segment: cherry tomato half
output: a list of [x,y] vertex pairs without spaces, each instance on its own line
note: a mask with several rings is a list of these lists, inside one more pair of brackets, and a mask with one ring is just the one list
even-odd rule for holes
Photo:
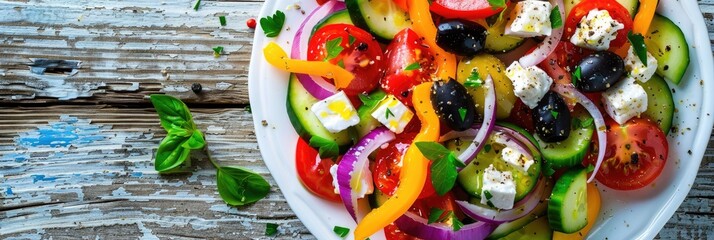
[[[430,10],[441,16],[449,18],[457,18],[470,19],[485,18],[500,12],[502,8],[493,9],[487,0],[433,0],[430,6]],[[505,1],[507,5],[511,1]]]
[[[607,148],[603,162],[595,178],[601,183],[611,188],[621,190],[629,190],[638,189],[648,185],[654,181],[660,174],[664,167],[668,157],[668,143],[665,135],[655,122],[644,119],[637,118],[629,121],[622,125],[618,124],[611,119],[607,119],[607,124],[610,128],[607,132]],[[587,156],[587,163],[595,165],[597,158],[597,149],[595,149]],[[597,148],[597,144],[592,145]]]
[[[373,179],[376,186],[379,190],[389,196],[393,195],[399,184],[399,180],[401,168],[399,165],[403,157],[416,135],[414,132],[407,132],[398,135],[386,148],[378,150],[376,154],[376,165],[373,174]],[[431,182],[430,171],[428,171],[427,180],[419,197],[420,198],[428,197],[434,195],[435,191]]]
[[[416,33],[408,28],[399,32],[388,46],[385,52],[387,64],[385,76],[381,81],[381,86],[387,93],[395,96],[403,103],[408,106],[412,106],[411,97],[411,92],[414,86],[427,81],[431,81],[431,77],[436,71],[433,61],[434,57],[428,47]],[[412,70],[406,70],[406,68],[415,63],[419,63],[420,68]]]
[[379,43],[373,38],[371,34],[357,27],[347,24],[332,24],[323,27],[316,31],[308,44],[308,60],[315,61],[327,61],[333,64],[340,66],[354,74],[355,77],[344,90],[345,94],[353,96],[363,93],[369,92],[375,88],[384,73],[384,57]]
[[296,149],[296,167],[298,175],[300,181],[310,192],[323,199],[335,202],[341,202],[341,199],[339,195],[334,193],[334,187],[332,184],[333,178],[329,170],[334,163],[331,159],[322,159],[318,157],[318,152],[313,148],[304,140],[302,138],[298,138]]
[[616,49],[618,48],[628,41],[627,38],[627,33],[632,30],[633,23],[630,15],[627,9],[624,8],[621,4],[614,0],[585,0],[576,5],[571,11],[567,17],[564,38],[569,39],[573,35],[577,26],[583,17],[587,15],[590,11],[595,9],[602,10],[607,10],[611,16],[611,17],[624,25],[624,29],[619,30],[616,39],[611,42],[610,49]]

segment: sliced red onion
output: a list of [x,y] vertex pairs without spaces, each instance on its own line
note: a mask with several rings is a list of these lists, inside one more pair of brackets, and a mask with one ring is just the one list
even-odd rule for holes
[[[305,60],[307,60],[308,44],[311,33],[316,24],[326,17],[335,12],[345,9],[345,5],[344,2],[334,1],[328,1],[324,4],[317,7],[314,11],[310,13],[300,26],[296,32],[291,50],[291,58]],[[325,81],[322,77],[303,74],[295,74],[299,81],[307,91],[317,99],[321,100],[333,95],[337,92],[335,86]]]
[[360,176],[368,173],[360,172],[367,168],[365,164],[369,164],[368,156],[384,144],[395,139],[395,135],[385,127],[380,127],[371,131],[365,136],[355,145],[350,148],[345,154],[338,165],[337,172],[338,187],[342,201],[353,219],[357,222],[360,220],[357,217],[358,208],[356,192],[352,188],[351,183],[355,176]]
[[507,127],[500,126],[496,125],[493,130],[508,134],[511,137],[515,139],[520,143],[524,145],[527,149],[529,149],[532,154],[532,156],[539,158],[541,156],[539,148],[528,138],[519,132]]
[[498,225],[485,222],[477,222],[465,225],[457,231],[453,231],[452,227],[443,223],[436,223],[428,224],[428,220],[410,212],[407,212],[399,218],[393,223],[402,231],[410,235],[421,239],[438,240],[473,240],[484,239],[491,234]]
[[[528,147],[525,143],[521,143],[524,138],[529,142],[525,137],[521,138],[517,138],[513,137],[511,133],[499,130],[504,128],[497,125],[494,128],[493,132],[495,132],[494,136],[498,138],[498,142],[516,150],[520,153],[526,156],[526,158],[533,159],[533,149]],[[471,138],[475,136],[478,132],[478,128],[473,128],[462,131],[451,131],[447,133],[440,137],[439,141],[442,142],[458,138],[464,137]]]
[[494,127],[494,131],[497,133],[493,135],[495,141],[504,145],[512,149],[514,149],[518,152],[524,155],[529,159],[533,159],[533,157],[531,151],[522,143],[514,138],[509,134],[504,133],[499,131],[496,131]]
[[485,144],[484,143],[492,131],[495,124],[495,119],[497,105],[496,100],[496,94],[493,80],[489,74],[484,82],[483,87],[487,88],[485,99],[484,114],[484,119],[476,134],[474,139],[464,152],[462,152],[457,158],[465,164],[463,165],[468,165],[478,154]]
[[509,210],[500,210],[491,208],[469,203],[468,201],[456,201],[457,204],[463,212],[466,215],[475,220],[497,224],[512,221],[522,217],[533,211],[539,203],[545,191],[545,184],[543,179],[540,179],[537,184],[534,190],[529,193],[526,197],[515,203],[513,208]]
[[567,98],[575,98],[589,113],[593,117],[598,137],[598,158],[593,172],[590,176],[587,182],[590,183],[595,177],[604,159],[607,143],[606,127],[604,118],[602,114],[594,103],[570,84],[555,84],[553,90]]
[[[552,30],[551,35],[545,38],[541,44],[532,52],[524,56],[519,59],[520,64],[525,68],[537,65],[549,56],[553,52],[560,41],[563,35],[564,26]],[[563,0],[550,0],[551,4],[558,6],[561,19],[565,20],[564,12],[565,10]]]

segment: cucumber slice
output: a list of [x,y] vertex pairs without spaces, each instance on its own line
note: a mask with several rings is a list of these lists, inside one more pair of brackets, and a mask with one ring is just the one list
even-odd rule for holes
[[498,18],[499,14],[489,17],[489,23],[487,27],[487,35],[484,46],[487,51],[491,53],[504,53],[516,48],[521,45],[524,41],[524,39],[519,37],[511,36],[504,34],[507,23],[510,17],[510,13],[513,8],[505,8],[507,12],[503,13],[503,18],[501,18],[499,22]]
[[658,62],[656,73],[675,84],[680,83],[688,67],[690,61],[688,44],[683,33],[679,27],[669,19],[656,13],[648,30],[649,34],[645,38],[645,42],[648,52],[651,53]]
[[[636,15],[639,5],[639,1],[637,0],[615,0],[619,3],[626,9],[627,9],[632,19]],[[566,18],[574,6],[575,6],[583,0],[565,0],[564,2],[564,6],[566,11],[565,14]]]
[[[514,232],[523,229],[527,225],[542,216],[545,219],[548,204],[546,199],[550,195],[544,194],[541,201],[531,213],[523,217],[510,222],[503,223],[498,226],[486,239],[499,239],[508,235]],[[553,185],[551,181],[546,180],[546,187],[545,192],[551,192]]]
[[[368,106],[363,104],[357,110],[360,121],[355,127],[355,128],[360,139],[361,138],[366,135],[372,130],[382,125],[381,123],[371,116],[372,113],[377,106],[377,105],[372,106]],[[379,89],[368,95],[369,99],[383,99],[386,95],[386,93],[380,89]]]
[[[542,154],[546,162],[556,169],[558,168],[576,166],[581,164],[583,158],[587,152],[590,146],[592,136],[595,128],[593,123],[588,128],[582,128],[579,126],[572,126],[570,136],[565,140],[560,142],[550,143],[545,142],[537,136],[534,136],[537,141]],[[573,118],[578,118],[581,122],[590,117],[588,113],[581,109],[577,109],[573,114]]]
[[656,122],[663,131],[668,134],[671,128],[674,114],[674,100],[669,87],[665,80],[657,75],[653,75],[652,78],[645,83],[638,82],[648,94],[648,103],[647,110],[642,115],[647,118]]
[[548,223],[548,218],[542,217],[534,220],[520,229],[500,239],[505,240],[552,240],[553,232]]
[[371,207],[373,208],[377,208],[383,205],[390,197],[382,192],[377,188],[374,188],[373,194],[369,195],[369,202]]
[[587,225],[587,169],[572,169],[568,171],[558,179],[552,191],[548,205],[548,221],[553,230],[565,233],[573,233],[579,231]]
[[291,74],[289,81],[287,100],[287,111],[289,119],[298,134],[304,139],[308,141],[313,136],[318,136],[325,139],[334,140],[339,146],[346,146],[352,143],[352,140],[349,129],[338,133],[332,133],[328,131],[310,109],[311,106],[319,100],[314,98],[302,85],[294,74]]
[[[516,187],[516,192],[515,201],[518,201],[532,191],[536,184],[541,170],[541,159],[535,159],[534,162],[526,172],[512,166],[502,159],[500,151],[506,146],[495,142],[491,136],[487,141],[487,145],[477,156],[475,160],[464,168],[458,175],[458,182],[468,194],[476,198],[480,199],[483,181],[483,172],[489,165],[493,164],[496,169],[500,171],[508,171],[512,173]],[[460,154],[474,138],[461,138],[445,142],[445,146],[456,154]]]
[[315,33],[314,32],[326,25],[333,24],[345,24],[354,25],[347,10],[341,10],[336,12],[329,15],[322,20],[316,24],[312,31],[313,35]]
[[411,27],[411,22],[408,13],[399,8],[394,1],[384,0],[346,0],[345,3],[350,16],[355,25],[363,29],[366,29],[381,41],[388,42],[399,32],[404,29]]

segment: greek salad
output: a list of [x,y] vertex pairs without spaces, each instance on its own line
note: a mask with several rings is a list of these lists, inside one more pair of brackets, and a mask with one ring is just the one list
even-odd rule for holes
[[[680,83],[689,64],[688,44],[679,26],[656,12],[658,0],[524,0],[316,0],[321,5],[302,19],[288,19],[279,11],[259,21],[267,37],[294,33],[289,51],[270,41],[263,49],[265,60],[279,70],[291,72],[287,91],[287,110],[290,121],[300,137],[295,146],[296,175],[307,190],[326,201],[341,203],[358,225],[354,230],[334,225],[336,234],[362,240],[383,231],[387,239],[584,239],[597,220],[601,207],[600,190],[636,190],[649,186],[661,174],[668,158],[668,137],[676,109],[670,87]],[[302,21],[297,30],[280,32],[284,21]]]

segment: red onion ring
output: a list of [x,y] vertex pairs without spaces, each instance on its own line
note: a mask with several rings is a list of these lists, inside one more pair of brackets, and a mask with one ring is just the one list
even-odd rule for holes
[[[499,126],[494,126],[493,132],[498,135],[503,140],[500,142],[507,146],[516,150],[530,159],[533,159],[532,149],[527,147],[526,144],[521,143],[521,139],[513,137],[510,133],[504,131],[498,130],[504,128]],[[473,137],[477,134],[478,130],[477,128],[473,128],[462,131],[451,131],[447,133],[440,137],[439,141],[442,142],[458,138],[465,137]]]
[[512,209],[508,210],[500,210],[491,208],[469,203],[468,201],[455,201],[464,214],[475,220],[497,224],[512,221],[522,217],[528,214],[536,208],[545,192],[545,184],[543,179],[540,179],[537,184],[534,190],[525,197],[516,203]]
[[[366,173],[360,172],[364,169],[365,164],[369,164],[368,156],[383,145],[395,139],[395,135],[385,127],[380,127],[371,131],[356,144],[349,149],[344,155],[338,165],[337,173],[338,187],[340,192],[340,196],[344,205],[354,220],[358,222],[357,214],[358,210],[357,197],[351,185],[352,181],[355,176],[359,176]],[[359,172],[361,174],[354,174]]]
[[436,223],[428,224],[428,220],[410,212],[407,212],[399,218],[393,223],[403,232],[421,239],[438,240],[473,240],[484,239],[491,234],[498,225],[485,222],[477,222],[465,225],[458,231],[453,231],[452,227],[443,223]]
[[595,177],[604,159],[607,143],[606,127],[604,118],[602,114],[594,103],[570,84],[554,84],[553,90],[567,98],[573,98],[587,110],[594,120],[598,137],[598,158],[594,169],[587,182],[590,183]]
[[[552,54],[563,36],[564,26],[552,30],[551,35],[545,38],[541,44],[532,52],[524,56],[519,59],[520,64],[525,68],[536,65],[544,60],[551,54]],[[558,6],[561,18],[564,22],[565,18],[564,13],[565,9],[564,7],[563,0],[550,0],[551,4]]]
[[[297,31],[293,40],[290,57],[294,59],[298,59],[307,60],[308,44],[311,33],[316,24],[326,17],[335,12],[345,9],[345,5],[344,2],[334,1],[329,1],[318,7],[312,12],[308,16],[301,24]],[[330,84],[321,77],[317,77],[304,74],[295,74],[299,81],[308,92],[317,99],[321,100],[334,95],[337,91],[334,85]]]

